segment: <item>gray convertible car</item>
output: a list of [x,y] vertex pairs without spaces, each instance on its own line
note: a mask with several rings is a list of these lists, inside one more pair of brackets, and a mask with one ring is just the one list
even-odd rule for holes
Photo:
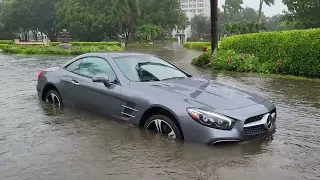
[[39,98],[58,107],[73,108],[94,113],[106,117],[112,117],[124,122],[152,131],[160,133],[171,139],[178,139],[210,145],[225,141],[244,141],[258,138],[264,138],[273,134],[276,129],[276,119],[277,115],[276,108],[269,100],[258,95],[238,88],[232,87],[207,79],[194,77],[178,67],[159,57],[150,54],[134,53],[87,53],[77,57],[60,67],[53,67],[46,69],[39,73],[38,78],[37,90]]

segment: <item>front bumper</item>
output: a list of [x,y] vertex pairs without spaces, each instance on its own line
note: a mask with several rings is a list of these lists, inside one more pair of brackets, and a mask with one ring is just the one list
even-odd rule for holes
[[273,122],[273,126],[269,129],[264,131],[261,131],[260,127],[254,126],[251,127],[258,129],[254,133],[255,129],[251,134],[246,134],[244,130],[243,123],[242,121],[237,121],[235,127],[231,130],[222,130],[210,128],[202,125],[196,122],[192,119],[190,117],[189,121],[194,121],[193,128],[189,130],[188,129],[189,133],[188,132],[184,133],[184,136],[187,141],[195,142],[204,144],[209,145],[211,145],[222,142],[242,142],[260,138],[265,138],[269,136],[270,136],[276,132],[276,122]]
[[[268,115],[272,115],[273,112],[275,112],[275,106],[270,106],[267,108],[261,104],[248,107],[244,108],[235,110],[231,113],[242,114],[235,121],[235,127],[231,130],[223,130],[211,128],[202,125],[195,121],[189,116],[184,116],[183,124],[182,128],[185,140],[199,143],[203,144],[212,145],[216,143],[230,141],[238,142],[242,142],[260,138],[265,138],[272,135],[276,132],[276,116],[273,118],[268,120],[268,117],[272,118]],[[245,122],[248,118],[256,116],[261,114],[265,114],[262,118],[253,122]],[[269,123],[271,119],[271,124]]]

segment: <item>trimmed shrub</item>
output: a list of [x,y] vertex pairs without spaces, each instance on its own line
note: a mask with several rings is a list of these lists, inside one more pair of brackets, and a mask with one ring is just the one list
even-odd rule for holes
[[237,54],[235,51],[231,50],[222,50],[217,53],[217,55],[212,64],[213,69],[220,70],[234,71],[241,72],[258,72],[259,68],[259,58],[256,57],[252,54]]
[[0,49],[6,48],[6,47],[10,45],[8,44],[0,44]]
[[0,40],[0,44],[13,44],[15,42],[12,40]]
[[50,42],[49,45],[52,46],[56,46],[60,44],[60,42]]
[[207,47],[211,45],[211,43],[209,42],[185,42],[183,45],[184,49],[185,48],[191,49],[202,50],[202,47],[205,47],[203,46]]
[[[118,42],[70,42],[71,45],[76,46],[118,46],[121,44]],[[49,42],[50,46],[56,46],[60,44],[60,42],[50,42],[50,44]]]
[[224,38],[219,45],[219,50],[223,51],[232,50],[239,54],[245,53],[246,54],[253,54],[259,58],[259,63],[258,72],[263,73],[272,73],[287,74],[305,76],[313,76],[320,77],[320,27],[319,29],[297,30],[277,32],[269,32],[239,35]]
[[164,40],[169,41],[175,42],[178,41],[177,38],[178,37],[165,37]]
[[192,64],[199,67],[203,67],[209,65],[211,61],[211,56],[210,52],[206,52],[202,54],[199,57],[195,58],[192,60]]
[[24,46],[10,45],[6,45],[8,46],[4,46],[1,48],[4,53],[17,54],[36,54],[57,55],[80,55],[85,53],[94,52],[104,52],[117,51],[121,51],[122,49],[118,46],[108,46],[104,45],[96,46],[73,46],[72,45],[70,49],[63,49],[53,46]]
[[109,46],[118,46],[121,44],[118,42],[71,42],[70,44],[74,46],[102,46],[100,45]]

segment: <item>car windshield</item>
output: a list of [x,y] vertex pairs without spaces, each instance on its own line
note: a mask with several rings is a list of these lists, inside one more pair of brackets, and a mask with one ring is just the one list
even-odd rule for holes
[[116,63],[127,78],[132,81],[144,82],[151,81],[160,81],[177,78],[186,78],[187,76],[186,74],[169,63],[157,57],[150,55],[130,55],[132,56],[118,57],[114,58]]

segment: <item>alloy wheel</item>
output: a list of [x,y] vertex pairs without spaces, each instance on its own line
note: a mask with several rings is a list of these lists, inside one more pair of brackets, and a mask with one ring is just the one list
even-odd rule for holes
[[159,133],[165,134],[166,135],[171,139],[173,140],[176,139],[176,135],[173,129],[166,121],[159,119],[155,119],[151,121],[146,127],[147,130],[154,130],[158,132]]
[[46,102],[51,103],[49,104],[58,105],[56,106],[61,107],[61,103],[57,95],[53,93],[49,93],[46,97]]

